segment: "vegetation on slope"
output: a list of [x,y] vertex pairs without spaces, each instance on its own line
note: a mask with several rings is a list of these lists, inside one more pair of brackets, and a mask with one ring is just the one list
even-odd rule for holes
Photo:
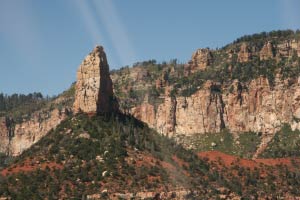
[[234,138],[232,133],[225,129],[219,133],[209,133],[201,134],[190,136],[182,136],[181,140],[184,146],[192,149],[197,152],[214,151],[219,151],[227,154],[232,155],[238,156],[242,158],[252,158],[257,149],[257,148],[261,141],[260,135],[256,133],[252,132],[240,133],[237,138]]
[[[125,110],[140,104],[148,98],[148,101],[155,106],[161,102],[164,95],[166,86],[171,86],[172,90],[170,95],[175,96],[190,96],[200,89],[207,80],[218,82],[224,86],[229,85],[232,81],[236,79],[243,83],[247,83],[252,80],[261,76],[267,77],[271,86],[273,86],[276,74],[278,73],[282,74],[282,79],[290,78],[291,79],[296,78],[300,72],[300,59],[296,54],[289,58],[283,57],[279,59],[275,58],[266,60],[260,60],[259,53],[253,54],[251,59],[247,62],[238,62],[237,55],[243,42],[247,42],[249,49],[256,49],[258,52],[266,42],[271,41],[274,45],[294,39],[299,40],[300,36],[299,30],[297,31],[285,30],[287,31],[274,31],[267,33],[265,32],[248,36],[244,36],[229,44],[220,49],[212,50],[213,62],[208,66],[206,70],[196,72],[187,76],[185,73],[185,64],[178,63],[176,59],[166,62],[158,63],[154,60],[152,60],[136,63],[131,69],[127,66],[118,70],[112,71],[112,74],[116,96],[123,102],[121,106]],[[158,78],[162,81],[163,87],[159,88],[156,86]],[[223,92],[222,89],[217,89],[216,92]],[[231,51],[232,57],[228,57]]]
[[0,178],[0,196],[9,196],[13,199],[56,199],[60,198],[75,199],[81,199],[91,194],[109,195],[113,193],[123,193],[128,192],[135,193],[141,191],[171,191],[179,187],[185,188],[192,191],[190,198],[217,198],[222,194],[234,196],[249,197],[265,196],[273,197],[287,194],[300,195],[299,186],[298,171],[293,171],[283,166],[281,168],[268,166],[262,164],[248,167],[239,163],[243,161],[233,159],[229,165],[220,160],[208,160],[209,158],[200,158],[191,151],[186,150],[171,140],[158,134],[139,121],[131,117],[119,114],[115,114],[108,116],[95,116],[91,117],[81,114],[66,120],[55,129],[15,160],[8,168],[2,170]]
[[239,38],[234,41],[233,44],[237,44],[243,42],[249,42],[252,44],[258,45],[258,46],[262,47],[265,41],[270,41],[276,44],[285,40],[298,39],[300,39],[300,30],[292,31],[294,30],[276,30],[278,31],[264,32],[258,33],[250,35],[246,35]]
[[[99,188],[106,189],[110,189],[110,192],[118,192],[127,191],[136,192],[145,189],[157,190],[162,188],[179,186],[190,187],[191,180],[183,174],[183,170],[178,170],[175,168],[180,166],[171,158],[175,155],[186,162],[190,162],[190,167],[185,170],[199,174],[199,180],[208,171],[209,166],[197,158],[197,156],[177,145],[173,142],[157,134],[148,128],[142,123],[133,118],[118,114],[113,116],[95,116],[91,118],[85,115],[80,115],[69,119],[65,121],[31,148],[23,153],[15,162],[11,169],[7,171],[7,176],[1,178],[0,195],[8,195],[15,199],[56,199],[65,195],[69,198],[80,198],[88,194],[99,193]],[[14,172],[14,166],[22,167],[29,162],[33,166],[37,165],[35,170],[25,173],[22,172],[10,175],[10,172]],[[128,155],[141,155],[142,160],[136,159]],[[58,166],[58,168],[51,168],[51,166]],[[162,166],[172,166],[166,168]],[[43,170],[42,166],[46,166]]]
[[63,108],[72,106],[74,98],[75,92],[75,84],[72,84],[71,87],[58,96],[48,97],[50,96],[43,96],[40,92],[31,93],[27,95],[22,94],[18,94],[6,95],[0,92],[0,117],[11,117],[14,123],[18,123],[22,122],[31,118],[34,112],[43,110],[46,111],[50,111],[56,108],[61,110]]
[[20,94],[6,95],[2,94],[4,93],[0,93],[0,117],[4,117],[8,116],[12,117],[16,120],[17,120],[22,116],[26,115],[40,109],[44,106],[46,105],[46,103],[50,101],[50,100],[49,96],[44,98],[42,94],[40,93],[31,93],[27,95]]
[[[252,158],[256,151],[261,141],[261,134],[255,133],[253,132],[239,133],[235,139],[232,134],[225,129],[219,133],[209,133],[190,136],[183,136],[179,137],[179,140],[185,147],[190,148],[197,152],[215,151],[219,151],[231,155],[238,156],[242,158]],[[268,144],[267,148],[258,156],[261,158],[295,158],[300,157],[300,130],[292,130],[290,125],[284,123],[284,126],[277,132],[273,138]]]
[[[224,187],[228,190],[245,198],[255,198],[259,196],[276,198],[288,194],[299,196],[300,174],[296,161],[293,169],[284,166],[270,167],[262,165],[257,165],[250,167],[239,165],[242,161],[237,159],[228,165],[221,160],[211,161],[207,158],[199,159],[197,155],[176,144],[172,141],[160,135],[132,117],[118,114],[107,116],[97,116],[89,117],[85,115],[81,115],[70,117],[31,148],[18,157],[9,168],[3,170],[0,179],[0,196],[9,196],[13,199],[56,199],[60,198],[77,199],[85,198],[89,194],[99,193],[108,188],[110,193],[123,192],[135,192],[143,190],[170,190],[179,186],[199,191],[197,198],[217,198],[222,193],[219,188]],[[157,63],[153,60],[136,64],[132,69],[126,67],[111,73],[115,78],[115,91],[121,102],[129,108],[134,105],[141,104],[147,97],[150,104],[157,105],[163,100],[159,98],[165,93],[165,89],[155,87],[155,82],[159,77],[174,88],[170,95],[189,96],[202,86],[206,80],[211,80],[225,84],[235,79],[246,82],[261,75],[268,77],[271,85],[277,72],[282,72],[283,78],[299,76],[299,58],[283,59],[278,63],[273,60],[260,61],[257,57],[246,63],[237,63],[236,57],[229,61],[226,52],[229,48],[237,48],[241,42],[248,42],[252,45],[259,46],[271,38],[290,39],[299,37],[299,32],[292,32],[288,31],[246,36],[223,48],[213,52],[215,62],[206,71],[198,72],[189,76],[184,76],[184,65],[173,60],[168,63]],[[260,139],[259,135],[252,133],[245,133],[235,140],[232,135],[225,131],[218,134],[212,134],[193,139],[196,151],[217,150],[236,155],[252,156]],[[48,102],[43,98],[15,97],[7,103],[2,103],[2,116],[10,114],[17,119],[40,108],[62,107],[71,105],[74,94],[74,84],[70,89],[57,98],[52,99]],[[299,139],[299,132],[284,127],[274,138],[262,157],[280,157],[298,155]],[[130,70],[136,70],[140,73],[137,80],[130,76]],[[220,88],[215,88],[214,92],[221,93]],[[28,107],[21,106],[25,101]],[[68,100],[62,102],[60,98]],[[0,155],[0,160],[5,155]]]
[[272,158],[293,157],[299,157],[300,155],[300,131],[298,130],[293,131],[289,125],[285,124],[280,131],[277,132],[274,137],[268,145],[264,152],[261,155],[261,157],[266,158]]

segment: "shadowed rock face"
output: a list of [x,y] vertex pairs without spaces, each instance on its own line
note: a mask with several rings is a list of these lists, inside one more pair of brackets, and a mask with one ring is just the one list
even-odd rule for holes
[[77,74],[76,92],[75,96],[74,111],[76,113],[80,112],[91,113],[105,113],[114,111],[118,110],[118,106],[113,96],[113,92],[112,81],[110,77],[109,70],[109,64],[108,66],[106,55],[102,46],[97,46],[83,61],[79,67]]

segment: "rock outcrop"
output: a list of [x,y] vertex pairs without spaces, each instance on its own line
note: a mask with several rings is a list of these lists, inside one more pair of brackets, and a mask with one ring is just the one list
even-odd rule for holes
[[251,59],[252,55],[252,54],[247,44],[248,43],[243,43],[240,48],[240,51],[238,53],[238,57],[237,61],[240,62],[247,62]]
[[109,64],[108,66],[106,55],[102,46],[97,46],[83,61],[79,67],[77,74],[76,90],[74,106],[74,112],[76,113],[80,112],[91,113],[105,113],[114,111],[118,109],[117,102],[114,100],[112,82],[109,72]]
[[288,40],[284,42],[277,45],[277,55],[275,55],[279,58],[287,58],[292,57],[294,53],[299,57],[299,41],[293,40]]
[[206,70],[206,68],[212,64],[213,60],[213,56],[211,50],[207,48],[203,49],[199,49],[193,54],[191,59],[187,67],[188,71],[192,73],[196,71],[201,71]]
[[13,156],[17,156],[30,147],[48,133],[51,129],[55,128],[58,124],[67,117],[69,111],[66,109],[61,110],[55,109],[54,110],[45,112],[43,111],[35,112],[29,120],[25,120],[21,123],[15,123],[13,119],[8,117],[4,117],[0,119],[0,152],[9,155]]
[[156,89],[161,89],[167,86],[168,82],[168,75],[167,71],[163,71],[163,72],[160,78],[157,79],[155,83]]
[[265,60],[272,59],[274,56],[274,47],[272,43],[268,41],[267,44],[266,42],[260,52],[260,60]]

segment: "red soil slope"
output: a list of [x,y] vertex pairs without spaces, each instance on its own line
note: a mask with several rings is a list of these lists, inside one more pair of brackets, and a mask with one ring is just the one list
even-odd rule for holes
[[290,168],[294,168],[295,164],[299,165],[300,161],[300,159],[298,158],[286,158],[266,159],[253,159],[255,160],[248,159],[244,159],[234,156],[230,155],[217,151],[209,151],[207,152],[200,152],[199,151],[198,156],[204,159],[208,159],[211,162],[221,162],[227,167],[228,167],[232,165],[238,165],[242,167],[253,169],[255,168],[259,168],[261,164],[263,164],[269,166],[273,166],[284,165]]
[[62,169],[63,167],[62,165],[54,162],[49,162],[41,163],[34,161],[30,160],[26,160],[22,165],[14,165],[1,171],[1,175],[5,176],[11,174],[22,172],[27,172],[34,171],[38,169],[45,170],[47,167],[51,169],[51,170],[56,169]]

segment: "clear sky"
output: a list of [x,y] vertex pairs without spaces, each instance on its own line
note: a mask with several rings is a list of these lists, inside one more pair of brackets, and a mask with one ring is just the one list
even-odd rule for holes
[[40,92],[51,95],[57,94],[68,88],[76,78],[76,71],[82,60],[98,43],[104,46],[107,54],[111,69],[116,69],[126,65],[131,65],[135,62],[151,59],[161,61],[176,58],[183,63],[190,59],[192,52],[198,48],[207,47],[213,48],[220,47],[245,34],[282,29],[300,29],[300,0],[294,0],[48,0],[0,0],[0,91],[8,94],[19,93]]

